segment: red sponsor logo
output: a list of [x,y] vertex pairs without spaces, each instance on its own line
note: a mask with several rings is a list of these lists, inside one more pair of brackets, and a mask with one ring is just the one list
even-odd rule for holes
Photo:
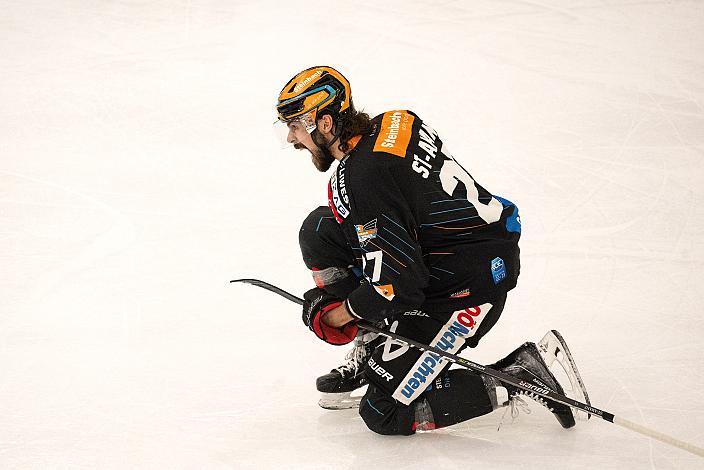
[[471,295],[471,293],[469,289],[464,289],[462,290],[457,292],[450,295],[450,298],[460,298],[467,297]]
[[471,330],[473,330],[476,323],[475,317],[477,317],[482,314],[480,307],[471,307],[464,310],[459,313],[457,317],[457,321]]

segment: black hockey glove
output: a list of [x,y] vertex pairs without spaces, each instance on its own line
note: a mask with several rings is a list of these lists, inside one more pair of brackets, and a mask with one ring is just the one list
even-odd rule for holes
[[337,345],[343,345],[353,341],[356,336],[358,331],[358,327],[355,322],[350,322],[339,328],[332,327],[324,323],[322,319],[326,313],[343,304],[341,300],[320,288],[315,288],[308,291],[304,294],[304,300],[302,316],[302,321],[317,337],[330,344]]

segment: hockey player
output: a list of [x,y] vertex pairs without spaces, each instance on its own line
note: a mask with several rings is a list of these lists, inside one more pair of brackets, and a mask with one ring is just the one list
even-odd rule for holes
[[[294,76],[279,93],[277,109],[288,143],[310,154],[316,169],[325,172],[338,161],[328,186],[329,209],[317,208],[303,224],[300,237],[304,260],[313,273],[317,286],[304,294],[303,322],[321,339],[336,346],[358,340],[358,319],[380,323],[399,334],[456,354],[468,347],[475,347],[498,320],[503,310],[508,292],[516,286],[519,270],[520,221],[516,205],[486,190],[455,160],[436,131],[411,110],[392,110],[371,119],[353,107],[349,82],[333,67],[311,67]],[[364,375],[369,384],[358,411],[369,428],[377,433],[406,435],[455,424],[490,412],[525,392],[487,376],[464,369],[448,370],[447,362],[399,343],[377,340],[367,343]],[[564,390],[534,343],[527,342],[491,367],[564,395]],[[552,412],[564,429],[575,425],[574,415],[568,406],[532,396]],[[553,336],[550,343],[565,346]],[[361,280],[354,273],[360,267]]]

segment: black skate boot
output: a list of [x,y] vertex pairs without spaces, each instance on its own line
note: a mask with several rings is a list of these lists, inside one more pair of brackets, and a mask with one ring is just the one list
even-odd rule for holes
[[[535,344],[531,342],[526,342],[505,358],[495,363],[492,367],[538,387],[547,388],[559,394],[564,395],[564,390],[547,366]],[[509,399],[520,399],[519,395],[524,395],[536,401],[550,410],[563,428],[569,428],[575,426],[575,419],[570,407],[525,390],[513,386],[509,384],[503,384],[507,390]]]
[[346,362],[329,373],[317,378],[316,387],[321,394],[319,404],[322,408],[335,410],[359,407],[361,396],[352,397],[350,393],[368,384],[364,372],[364,368],[374,349],[379,342],[375,333],[360,334],[354,341],[354,347],[346,356]]

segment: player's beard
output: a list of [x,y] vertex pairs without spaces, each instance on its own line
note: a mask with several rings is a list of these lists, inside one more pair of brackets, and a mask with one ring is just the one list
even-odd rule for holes
[[321,172],[326,172],[335,160],[334,157],[329,149],[330,143],[325,141],[323,136],[315,129],[311,134],[312,139],[317,148],[311,151],[311,159],[315,167]]
[[307,149],[311,154],[311,160],[316,168],[321,172],[326,172],[334,161],[335,159],[327,148],[321,148],[317,146],[312,150],[302,144],[294,144],[294,148],[301,150]]

